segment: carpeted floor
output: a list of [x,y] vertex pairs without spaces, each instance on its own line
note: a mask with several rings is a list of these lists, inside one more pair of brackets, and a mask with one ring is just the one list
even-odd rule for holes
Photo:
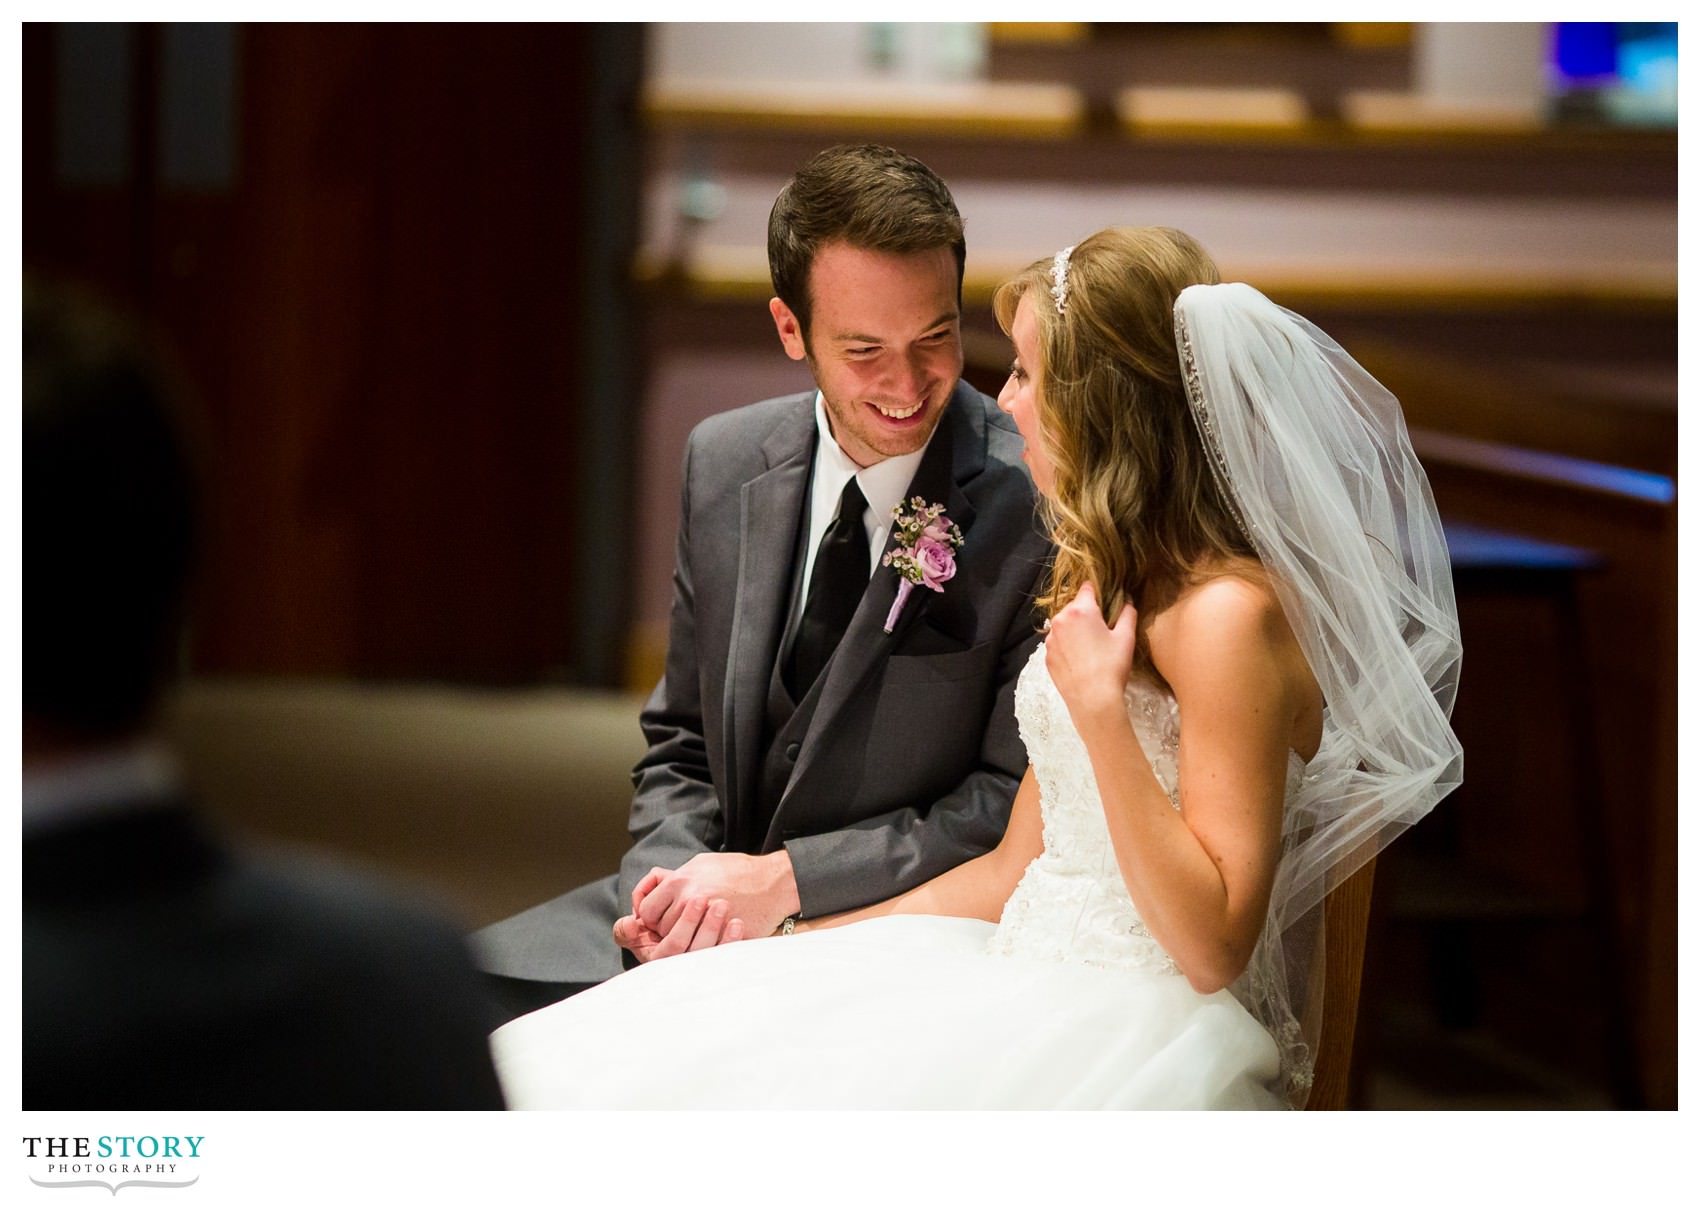
[[639,697],[552,689],[492,692],[441,687],[300,680],[202,680],[185,687],[174,704],[171,728],[191,784],[214,815],[248,836],[326,848],[418,885],[470,928],[499,919],[614,869],[627,844],[626,813],[631,791],[630,770],[644,748],[637,724]]

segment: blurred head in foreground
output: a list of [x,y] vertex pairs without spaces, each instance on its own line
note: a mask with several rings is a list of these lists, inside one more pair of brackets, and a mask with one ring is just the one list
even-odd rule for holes
[[25,759],[112,742],[143,730],[176,662],[195,543],[199,478],[172,380],[140,337],[90,299],[28,281],[24,285],[22,350],[23,590],[23,696]]

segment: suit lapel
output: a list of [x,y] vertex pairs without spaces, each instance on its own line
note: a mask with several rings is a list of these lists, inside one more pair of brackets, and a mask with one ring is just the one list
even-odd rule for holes
[[[883,626],[896,596],[899,577],[884,565],[876,566],[869,586],[838,648],[816,688],[820,696],[800,752],[796,769],[774,819],[777,824],[791,793],[804,781],[826,738],[832,735],[836,718],[854,699],[859,688],[927,609],[936,594],[920,586],[913,590],[889,635]],[[945,504],[947,517],[963,530],[965,551],[972,542],[970,530],[976,509],[963,487],[982,472],[987,452],[979,394],[961,382],[903,498],[905,506],[913,496]],[[885,550],[894,546],[889,538]]]
[[732,778],[725,801],[729,837],[738,822],[758,801],[763,729],[769,682],[778,653],[793,577],[792,563],[803,512],[815,432],[811,396],[809,405],[775,430],[762,445],[768,468],[741,488],[739,566],[723,703],[724,718],[731,723],[725,731],[724,768]]

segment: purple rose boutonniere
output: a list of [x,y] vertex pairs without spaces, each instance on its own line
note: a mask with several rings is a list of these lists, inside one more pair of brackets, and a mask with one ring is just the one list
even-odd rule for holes
[[917,495],[907,503],[913,512],[905,515],[902,501],[893,507],[895,546],[883,556],[882,565],[894,568],[901,578],[896,598],[884,624],[884,632],[891,632],[914,586],[921,585],[936,592],[942,592],[944,586],[956,573],[956,551],[964,542],[960,529],[949,520],[942,505],[930,504]]

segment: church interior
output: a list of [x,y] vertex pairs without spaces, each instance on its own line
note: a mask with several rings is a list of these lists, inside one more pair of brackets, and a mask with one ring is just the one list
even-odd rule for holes
[[1451,541],[1466,661],[1454,721],[1465,750],[1465,784],[1380,858],[1366,947],[1349,1105],[1362,1109],[1659,1109],[1677,1104],[1677,140],[1675,23],[837,23],[505,25],[23,25],[23,251],[25,273],[89,284],[137,315],[168,349],[199,411],[213,475],[208,539],[170,732],[196,793],[230,827],[265,844],[329,851],[422,889],[470,929],[613,870],[623,849],[640,710],[664,651],[683,440],[710,413],[809,385],[807,369],[781,356],[766,309],[765,214],[777,189],[810,153],[836,142],[885,142],[918,156],[949,182],[968,225],[963,338],[969,381],[995,395],[1011,355],[989,305],[999,280],[1112,222],[1183,227],[1209,247],[1224,271],[1315,320],[1399,396]]

